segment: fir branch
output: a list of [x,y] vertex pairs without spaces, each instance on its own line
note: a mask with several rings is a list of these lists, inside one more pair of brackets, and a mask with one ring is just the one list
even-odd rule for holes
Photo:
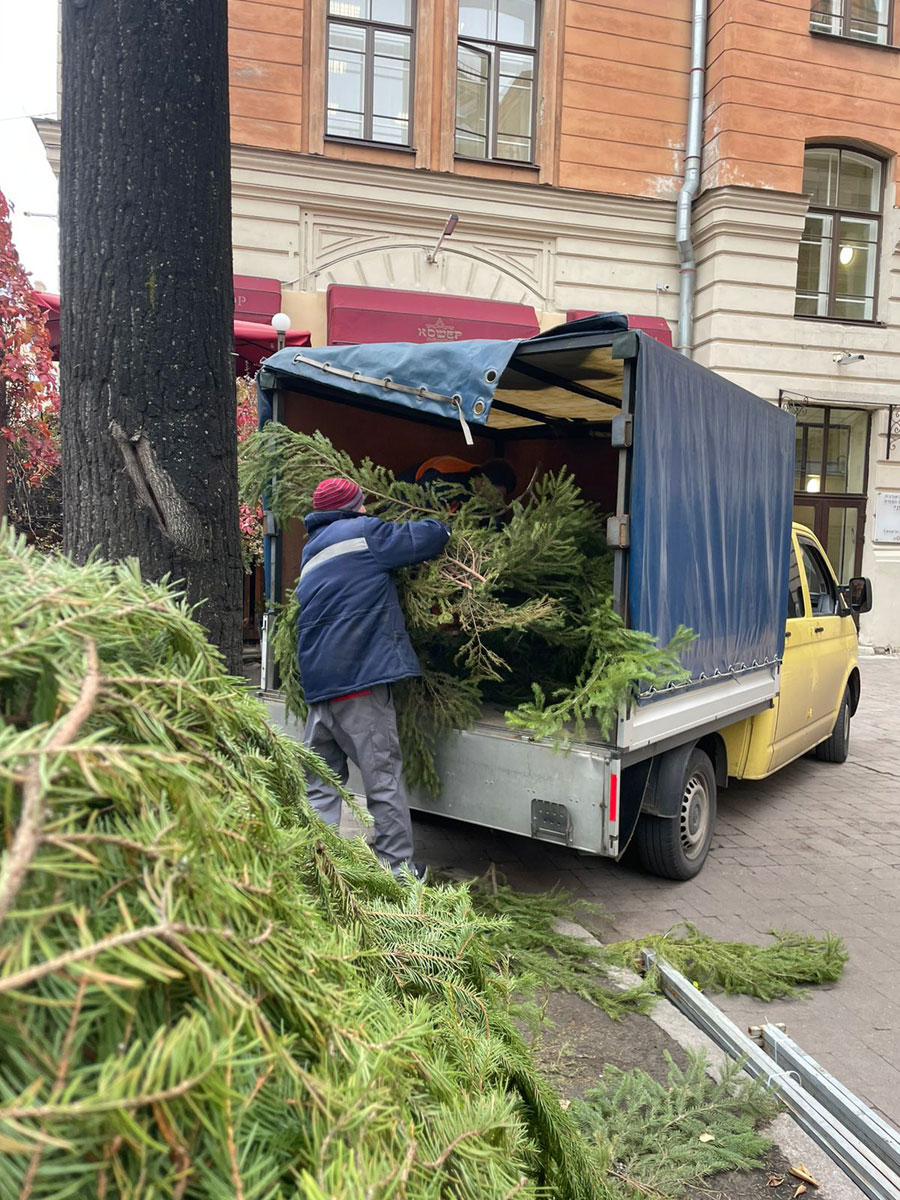
[[[49,781],[45,777],[40,760],[36,760],[27,767],[22,782],[22,802],[18,828],[0,869],[0,925],[14,902],[38,845],[44,818],[44,802]],[[93,641],[86,640],[85,647],[87,664],[85,676],[76,702],[54,730],[42,750],[45,754],[56,754],[74,740],[93,708],[100,682],[96,647]]]

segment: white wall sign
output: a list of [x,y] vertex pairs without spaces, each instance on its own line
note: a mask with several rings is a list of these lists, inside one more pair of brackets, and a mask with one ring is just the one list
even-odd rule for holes
[[875,542],[900,544],[900,492],[883,492],[877,494],[875,524]]

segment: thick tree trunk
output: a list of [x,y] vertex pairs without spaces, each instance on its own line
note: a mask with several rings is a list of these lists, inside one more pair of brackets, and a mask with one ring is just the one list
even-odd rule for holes
[[65,549],[80,561],[96,550],[109,559],[137,556],[145,578],[183,580],[189,601],[204,602],[199,614],[233,671],[239,668],[241,640],[241,575],[236,472],[237,453],[233,358],[226,0],[63,0],[62,44],[61,273],[61,418]]

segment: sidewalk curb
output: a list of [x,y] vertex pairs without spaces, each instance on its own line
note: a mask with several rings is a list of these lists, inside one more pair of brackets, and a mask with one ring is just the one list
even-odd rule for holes
[[[803,1163],[822,1184],[816,1196],[827,1196],[829,1200],[867,1200],[864,1195],[787,1113],[781,1113],[765,1132],[793,1165]],[[715,1043],[664,997],[660,997],[647,1016],[660,1029],[684,1050],[702,1051],[715,1074],[730,1059]],[[584,927],[574,922],[558,921],[557,930],[601,948],[604,944]],[[641,983],[641,977],[627,968],[611,968],[608,976],[615,987],[626,990]]]

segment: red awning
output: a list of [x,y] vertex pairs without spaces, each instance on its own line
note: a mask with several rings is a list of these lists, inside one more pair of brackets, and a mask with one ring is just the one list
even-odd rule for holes
[[339,285],[330,285],[327,292],[328,341],[331,345],[397,342],[430,343],[474,339],[524,339],[540,331],[534,309],[524,305],[441,294]]
[[[277,347],[277,333],[268,325],[239,320],[234,320],[234,336],[235,350],[238,361],[238,373],[242,374],[250,367],[258,367],[262,359],[274,353]],[[289,330],[285,335],[285,345],[293,347],[309,346],[311,344],[309,331]]]
[[[234,320],[234,348],[236,374],[243,374],[258,367],[261,359],[275,352],[277,345],[277,335],[270,325],[240,320]],[[60,299],[58,295],[47,293],[35,293],[37,301],[46,312],[54,358],[59,355],[59,313]],[[285,336],[285,345],[298,347],[310,345],[310,335],[307,331],[289,330]]]
[[[664,318],[638,315],[627,315],[628,328],[642,330],[649,336],[670,347],[673,346],[672,334],[669,326]],[[594,310],[569,310],[566,314],[567,321],[598,315]]]
[[240,275],[233,275],[234,308],[236,319],[263,324],[268,324],[272,316],[281,310],[282,299],[281,284],[278,279]]

